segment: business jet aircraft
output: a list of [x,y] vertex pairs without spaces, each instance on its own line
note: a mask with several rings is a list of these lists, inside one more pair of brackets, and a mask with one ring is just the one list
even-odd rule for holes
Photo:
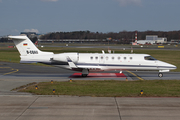
[[158,76],[161,77],[163,76],[162,72],[168,72],[171,70],[176,69],[176,66],[172,65],[168,63],[157,60],[151,56],[147,54],[106,54],[103,50],[102,53],[65,53],[55,54],[52,52],[44,52],[39,50],[31,41],[27,36],[7,36],[11,39],[12,39],[16,46],[20,54],[21,61],[19,62],[24,63],[40,63],[49,64],[77,71],[82,71],[82,76],[87,76],[89,72],[94,71],[101,71],[116,70],[120,71],[121,74],[123,70],[159,70],[159,72]]

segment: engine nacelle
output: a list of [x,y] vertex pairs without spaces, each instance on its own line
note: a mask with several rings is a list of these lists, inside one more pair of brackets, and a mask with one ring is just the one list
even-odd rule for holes
[[78,60],[78,53],[64,53],[60,54],[54,54],[53,60],[55,61],[66,62],[67,62],[67,57],[69,57],[73,62],[77,62]]

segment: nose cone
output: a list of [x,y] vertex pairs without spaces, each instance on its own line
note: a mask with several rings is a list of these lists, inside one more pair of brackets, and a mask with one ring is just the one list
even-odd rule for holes
[[170,64],[172,68],[172,70],[176,69],[178,68],[174,65]]
[[178,68],[174,65],[167,63],[166,64],[167,68],[169,68],[169,70],[173,70]]
[[176,66],[165,62],[159,61],[158,63],[158,67],[162,69],[166,69],[171,70],[177,69],[177,67]]
[[178,69],[177,68],[175,65],[169,64],[167,66],[169,69],[170,70]]

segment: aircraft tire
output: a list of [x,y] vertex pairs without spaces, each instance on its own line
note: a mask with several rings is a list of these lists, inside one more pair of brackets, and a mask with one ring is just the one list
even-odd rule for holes
[[87,77],[88,74],[82,74],[82,77]]
[[160,78],[163,77],[163,73],[159,73],[158,75]]

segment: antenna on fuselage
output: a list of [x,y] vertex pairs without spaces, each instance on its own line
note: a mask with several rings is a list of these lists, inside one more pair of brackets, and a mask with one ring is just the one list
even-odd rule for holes
[[102,53],[105,54],[104,50],[102,50]]
[[131,53],[133,53],[133,48],[131,46]]

